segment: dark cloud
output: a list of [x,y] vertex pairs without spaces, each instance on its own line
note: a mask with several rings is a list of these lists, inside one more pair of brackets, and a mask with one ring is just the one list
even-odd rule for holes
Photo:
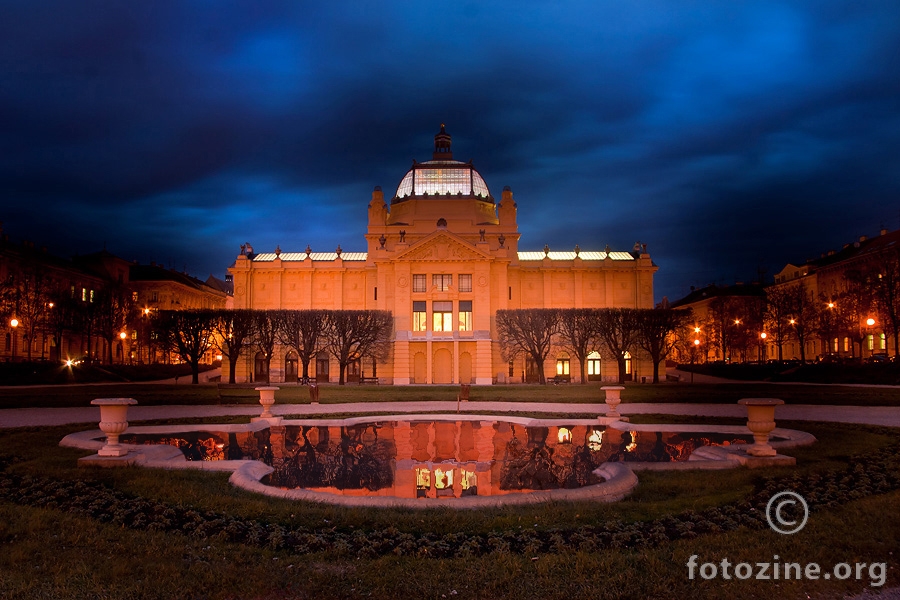
[[0,191],[5,231],[68,254],[106,247],[122,256],[222,275],[246,240],[261,248],[361,249],[370,190],[378,184],[390,195],[413,159],[427,160],[439,122],[447,123],[458,159],[473,160],[496,196],[506,184],[516,193],[523,248],[629,248],[640,239],[658,262],[657,295],[681,296],[693,285],[753,279],[880,229],[900,227],[900,83],[894,62],[900,53],[900,6],[893,2],[786,2],[504,3],[357,2],[352,11],[332,3],[163,1],[147,3],[45,1],[7,4],[0,26]]

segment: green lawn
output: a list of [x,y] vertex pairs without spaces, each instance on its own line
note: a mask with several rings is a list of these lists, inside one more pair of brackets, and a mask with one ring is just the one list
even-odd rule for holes
[[[579,502],[466,511],[345,508],[261,497],[231,487],[225,474],[154,470],[77,468],[76,459],[86,453],[58,446],[59,439],[83,426],[0,430],[0,598],[186,598],[231,599],[346,598],[673,598],[834,598],[866,588],[868,580],[787,581],[689,580],[686,562],[695,553],[701,562],[755,562],[766,561],[817,562],[827,568],[839,562],[888,562],[888,587],[900,584],[897,563],[900,550],[900,433],[897,429],[779,421],[779,425],[811,432],[820,442],[787,452],[799,460],[796,468],[702,472],[639,472],[640,485],[629,498],[614,504]],[[666,385],[630,385],[623,396],[630,402],[729,401],[760,395],[789,398],[745,386]],[[810,498],[813,509],[807,528],[792,537],[772,533],[758,518],[767,498],[780,489],[797,489]],[[597,402],[598,385],[474,387],[472,400],[501,399]],[[327,386],[322,389],[322,402],[390,399],[455,400],[456,388]],[[216,386],[153,386],[132,386],[101,395],[131,395],[145,404],[178,402],[180,391],[188,391],[195,402],[217,402]],[[896,402],[895,392],[860,388],[825,389],[815,386],[787,386],[795,402],[820,402],[823,393],[865,404]],[[640,415],[640,422],[712,422],[701,418]],[[300,399],[306,388],[281,390],[280,403]],[[62,394],[32,399],[36,402],[65,403]],[[73,489],[88,499],[75,503]]]
[[[677,383],[658,384],[627,384],[622,396],[624,402],[695,403],[734,403],[744,397],[776,397],[789,403],[804,404],[900,406],[900,389],[890,388],[791,384],[747,383],[720,385]],[[249,385],[234,386],[209,384],[192,385],[137,384],[110,384],[104,385],[42,387],[38,388],[0,388],[0,408],[88,406],[92,399],[102,397],[134,397],[141,405],[212,404],[258,404],[258,393]],[[459,390],[458,386],[369,386],[328,384],[320,387],[320,403],[456,400]],[[604,395],[598,384],[557,386],[522,385],[472,386],[471,401],[563,402],[574,403],[602,403]],[[277,403],[308,403],[309,396],[307,387],[293,385],[282,387],[276,394]]]

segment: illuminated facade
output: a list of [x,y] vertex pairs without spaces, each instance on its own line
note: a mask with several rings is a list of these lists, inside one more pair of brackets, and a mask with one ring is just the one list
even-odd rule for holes
[[[489,384],[498,381],[538,380],[532,364],[523,358],[508,363],[501,355],[494,320],[497,310],[524,308],[597,308],[610,307],[653,308],[653,275],[657,269],[645,249],[638,244],[632,252],[584,251],[574,244],[570,251],[520,251],[516,204],[511,189],[505,187],[497,204],[483,178],[471,164],[453,160],[450,135],[442,128],[436,137],[432,160],[412,165],[387,203],[380,187],[375,187],[368,205],[368,227],[365,236],[366,252],[344,252],[338,244],[335,252],[285,252],[255,253],[248,244],[229,270],[233,277],[235,308],[272,309],[374,309],[390,311],[395,316],[391,356],[384,364],[362,364],[349,373],[349,379],[377,376],[382,383]],[[573,372],[569,373],[569,355],[560,347],[545,364],[547,376],[566,375],[578,380],[577,360],[571,359]],[[614,360],[599,360],[599,355],[590,363],[591,379],[615,379],[616,367]],[[336,380],[336,363],[322,353],[315,364],[317,380]],[[284,380],[286,351],[280,348],[272,362],[271,381]],[[249,381],[253,376],[250,363],[235,365],[238,380]]]

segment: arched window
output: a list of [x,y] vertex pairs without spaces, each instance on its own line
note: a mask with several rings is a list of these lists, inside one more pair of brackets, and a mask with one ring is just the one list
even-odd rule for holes
[[268,376],[268,362],[264,353],[259,351],[255,356],[254,365],[254,381],[266,381]]
[[298,354],[292,350],[285,355],[284,380],[286,382],[296,382],[298,378]]
[[602,381],[601,368],[601,357],[598,352],[594,351],[587,356],[587,367],[588,381]]

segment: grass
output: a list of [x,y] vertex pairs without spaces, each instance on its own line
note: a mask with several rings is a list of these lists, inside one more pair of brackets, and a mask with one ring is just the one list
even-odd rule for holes
[[[900,389],[895,388],[805,384],[739,383],[724,385],[667,383],[658,385],[644,384],[627,384],[622,396],[625,403],[734,403],[744,397],[776,397],[795,404],[890,406],[900,407]],[[192,385],[144,384],[135,383],[31,388],[0,388],[0,408],[89,406],[91,399],[102,397],[134,397],[141,405],[179,405],[258,404],[258,393],[249,385],[234,386],[209,384]],[[324,404],[354,402],[415,401],[456,401],[459,386],[391,386],[325,385],[320,387],[320,402]],[[557,386],[517,385],[473,387],[471,393],[472,405],[481,401],[602,403],[604,395],[598,384]],[[278,403],[309,403],[308,389],[303,386],[281,386],[275,396]]]
[[[702,562],[771,560],[776,553],[785,561],[817,562],[827,568],[838,562],[887,562],[892,565],[888,585],[900,584],[896,557],[900,555],[900,492],[890,492],[814,512],[806,529],[793,536],[747,529],[633,549],[541,553],[535,556],[497,552],[466,558],[433,559],[410,556],[355,557],[334,550],[305,555],[188,536],[122,528],[58,510],[0,503],[0,598],[392,598],[403,595],[426,598],[683,598],[836,597],[865,588],[867,581],[739,581],[688,579],[686,562],[695,553]],[[809,431],[819,443],[787,452],[798,459],[797,468],[684,472],[639,472],[640,485],[628,499],[614,504],[562,503],[470,511],[353,509],[261,497],[231,487],[225,474],[131,468],[117,469],[76,468],[76,459],[87,453],[57,446],[62,437],[85,426],[0,429],[0,456],[16,456],[9,472],[57,479],[93,481],[133,497],[313,531],[373,532],[392,527],[411,534],[489,533],[513,530],[559,531],[565,537],[578,527],[615,521],[640,522],[731,504],[745,498],[766,479],[845,470],[850,456],[866,455],[897,444],[897,430],[849,425],[779,421],[779,426]],[[759,384],[712,386],[683,384],[631,385],[623,393],[626,402],[733,402],[745,396],[775,396],[795,403],[900,405],[900,392],[892,389]],[[250,386],[177,386],[132,384],[25,390],[0,389],[0,406],[83,406],[98,396],[132,396],[142,404],[257,404],[256,392]],[[474,387],[472,388],[473,404],[480,400],[552,401],[576,404],[602,401],[599,385]],[[401,400],[455,400],[458,387],[347,386],[322,386],[321,402]],[[687,416],[639,415],[635,423],[711,423],[710,419]],[[279,403],[307,402],[306,387],[285,387],[278,392]],[[248,417],[213,417],[189,422],[246,422]],[[718,419],[720,424],[742,424],[744,419]]]

